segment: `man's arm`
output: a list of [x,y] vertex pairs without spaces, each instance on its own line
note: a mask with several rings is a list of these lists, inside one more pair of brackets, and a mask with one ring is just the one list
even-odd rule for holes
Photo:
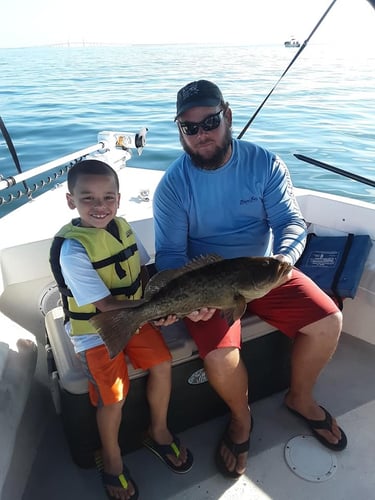
[[281,159],[277,157],[274,160],[271,177],[266,189],[264,201],[268,219],[273,232],[274,241],[273,250],[274,254],[287,256],[293,265],[298,260],[304,249],[307,232],[307,228],[294,194],[294,190],[288,169]]

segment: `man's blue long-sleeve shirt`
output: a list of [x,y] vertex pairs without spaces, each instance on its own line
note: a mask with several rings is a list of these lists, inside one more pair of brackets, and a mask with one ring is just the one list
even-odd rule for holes
[[180,267],[193,258],[201,255],[216,254],[226,258],[233,258],[241,256],[260,256],[276,254],[288,255],[294,265],[303,251],[306,234],[306,226],[293,193],[293,188],[288,170],[280,158],[256,144],[244,141],[232,140],[232,156],[225,165],[215,170],[206,170],[194,166],[187,154],[181,155],[168,169],[157,187],[154,198],[154,211],[156,258],[156,266],[158,270]]

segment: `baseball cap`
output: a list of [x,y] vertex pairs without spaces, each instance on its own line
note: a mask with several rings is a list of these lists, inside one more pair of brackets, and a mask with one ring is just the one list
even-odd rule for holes
[[199,106],[204,106],[211,107],[219,105],[223,100],[223,96],[218,86],[210,81],[204,80],[199,80],[190,83],[180,89],[177,95],[176,110],[177,110],[175,119],[189,109]]

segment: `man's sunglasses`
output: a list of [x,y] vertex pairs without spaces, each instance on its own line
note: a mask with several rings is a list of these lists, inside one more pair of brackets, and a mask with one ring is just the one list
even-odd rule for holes
[[221,122],[222,117],[224,113],[224,110],[220,110],[220,111],[214,114],[208,116],[200,122],[179,122],[178,120],[178,125],[180,129],[184,135],[192,136],[197,134],[200,128],[206,132],[211,131],[218,128]]

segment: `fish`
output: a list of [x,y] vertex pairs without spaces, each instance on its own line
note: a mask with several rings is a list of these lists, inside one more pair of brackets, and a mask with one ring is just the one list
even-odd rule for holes
[[216,255],[208,255],[196,258],[181,268],[161,271],[152,276],[145,288],[144,298],[137,301],[127,301],[124,308],[98,313],[89,320],[98,332],[107,348],[110,358],[114,357],[123,350],[130,338],[138,332],[140,327],[146,323],[173,315],[180,319],[201,308],[212,308],[221,310],[223,315],[228,319],[229,324],[241,318],[245,311],[248,302],[266,295],[270,290],[280,285],[285,276],[291,271],[292,265],[287,262],[282,262],[272,257],[241,257],[226,259]]

